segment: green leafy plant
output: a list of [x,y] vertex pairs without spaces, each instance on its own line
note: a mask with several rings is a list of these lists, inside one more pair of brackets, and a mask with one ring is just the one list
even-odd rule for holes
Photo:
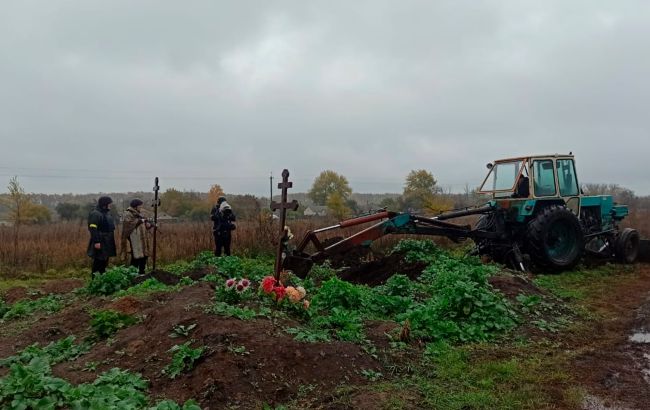
[[294,339],[301,342],[313,343],[320,342],[327,342],[332,341],[329,334],[330,332],[326,329],[316,329],[308,328],[295,327],[283,329],[289,334],[294,335]]
[[140,296],[145,295],[156,292],[172,291],[178,289],[178,286],[169,286],[153,278],[150,278],[140,283],[118,291],[114,295],[114,297],[121,297],[129,295],[136,296]]
[[340,340],[358,342],[365,339],[361,317],[358,313],[336,307],[331,309],[329,315],[323,316],[318,316],[311,320],[310,325],[314,328],[324,330],[328,329]]
[[0,317],[1,319],[8,310],[9,312],[10,307],[1,297],[0,300]]
[[196,328],[197,324],[193,323],[194,324],[184,325],[180,325],[180,324],[173,327],[172,331],[169,336],[173,338],[180,337],[188,337],[191,331],[195,328]]
[[402,239],[393,249],[391,253],[396,253],[403,254],[406,261],[410,263],[415,263],[419,262],[428,264],[433,263],[438,255],[442,253],[442,250],[431,240]]
[[319,291],[313,299],[312,308],[316,310],[323,310],[328,311],[334,308],[351,309],[357,309],[361,308],[364,302],[364,294],[360,287],[341,280],[335,277],[323,283]]
[[201,358],[205,349],[204,347],[192,348],[190,346],[193,341],[189,341],[181,345],[174,345],[169,351],[173,353],[172,360],[170,364],[163,369],[163,374],[167,375],[169,378],[174,379],[183,372],[192,370],[196,361]]
[[155,406],[151,407],[147,410],[202,410],[202,409],[195,400],[187,400],[182,406],[173,401],[169,400],[164,400],[160,402]]
[[37,342],[25,348],[16,355],[0,360],[0,366],[9,366],[15,363],[21,363],[26,364],[36,357],[46,357],[48,361],[51,365],[61,362],[74,359],[86,353],[90,350],[91,346],[90,342],[83,342],[80,344],[74,344],[75,336],[72,335],[51,343],[44,347],[40,347]]
[[250,353],[244,345],[238,346],[230,345],[227,350],[234,354],[241,355],[249,355]]
[[30,315],[38,311],[43,311],[47,313],[54,313],[60,310],[63,305],[61,296],[57,295],[50,295],[34,300],[25,299],[17,302],[10,306],[4,308],[5,311],[1,318],[5,321],[14,319]]
[[94,276],[90,283],[86,287],[87,292],[94,295],[110,295],[118,291],[125,289],[131,286],[133,278],[138,275],[138,270],[134,267],[117,266],[108,270],[103,274]]
[[379,372],[375,371],[371,369],[363,369],[362,371],[361,369],[361,374],[369,380],[372,381],[376,381],[383,377],[383,374]]
[[[253,309],[245,307],[234,306],[224,302],[217,301],[206,309],[207,313],[217,314],[217,315],[229,317],[234,317],[241,320],[251,320],[258,316],[258,312]],[[262,315],[261,311],[259,315]]]
[[94,331],[97,338],[101,339],[105,339],[111,336],[118,331],[118,330],[131,325],[138,321],[135,317],[111,310],[101,310],[99,311],[95,311],[91,313],[91,327]]

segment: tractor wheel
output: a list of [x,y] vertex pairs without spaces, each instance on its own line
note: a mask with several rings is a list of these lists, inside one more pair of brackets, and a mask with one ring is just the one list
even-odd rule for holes
[[626,228],[618,235],[615,241],[615,255],[618,261],[628,264],[634,263],[638,257],[640,238],[638,233],[635,229]]
[[584,248],[584,235],[579,220],[573,212],[564,206],[558,205],[552,205],[541,210],[528,225],[526,234],[527,242],[525,247],[534,263],[541,268],[555,272],[572,268],[578,263]]

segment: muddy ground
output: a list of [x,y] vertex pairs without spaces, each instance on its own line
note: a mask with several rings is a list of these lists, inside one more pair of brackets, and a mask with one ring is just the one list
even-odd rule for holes
[[[7,324],[0,331],[0,357],[6,357],[35,342],[43,345],[69,335],[75,335],[79,339],[89,336],[89,310],[110,308],[142,318],[139,323],[118,332],[110,343],[96,343],[90,352],[73,361],[55,365],[54,374],[75,383],[90,382],[100,373],[115,366],[138,372],[151,381],[150,395],[182,401],[193,398],[206,408],[222,408],[227,405],[257,409],[261,403],[282,403],[300,396],[305,391],[322,399],[315,406],[322,408],[360,408],[364,393],[352,398],[351,407],[332,402],[336,389],[372,383],[362,375],[363,370],[382,371],[381,361],[358,345],[344,342],[316,343],[298,343],[282,329],[296,325],[288,321],[279,322],[266,318],[244,321],[204,313],[204,306],[211,302],[214,292],[208,283],[200,283],[175,292],[154,294],[143,298],[85,298],[56,314],[39,318],[27,329]],[[622,408],[645,409],[650,407],[650,265],[639,265],[635,276],[613,287],[591,307],[606,319],[593,322],[596,327],[559,335],[555,341],[561,349],[574,352],[566,366],[576,384],[583,387],[589,395],[583,407],[590,409]],[[194,369],[172,380],[161,372],[171,359],[170,347],[192,340],[192,347],[205,346],[206,352]],[[511,299],[520,294],[545,294],[528,277],[502,275],[491,278],[491,284]],[[67,293],[80,286],[81,282],[68,281],[47,285],[35,292],[24,289],[10,289],[4,297],[12,301],[50,293]],[[387,334],[395,328],[395,323],[373,322],[367,324],[368,338],[379,348],[388,347]],[[377,272],[357,271],[348,279],[373,285],[384,283],[389,271],[384,264],[375,266]],[[422,268],[395,260],[391,268],[415,278]],[[169,337],[175,325],[197,325],[187,337],[175,338]],[[166,272],[157,272],[152,277],[173,282]],[[191,274],[197,278],[210,272],[198,271]],[[556,386],[559,398],[566,386]]]

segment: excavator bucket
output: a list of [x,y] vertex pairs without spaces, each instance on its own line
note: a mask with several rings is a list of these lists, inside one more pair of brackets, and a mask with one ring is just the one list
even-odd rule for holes
[[639,245],[639,251],[638,255],[637,260],[641,262],[650,262],[650,239],[641,239]]

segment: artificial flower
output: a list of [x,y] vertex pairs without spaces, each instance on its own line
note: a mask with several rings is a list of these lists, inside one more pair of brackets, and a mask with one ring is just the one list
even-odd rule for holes
[[299,286],[295,289],[300,293],[300,299],[304,298],[306,295],[306,291],[303,286]]
[[287,287],[286,287],[285,291],[287,296],[290,300],[290,301],[295,303],[299,302],[302,297],[301,296],[299,291],[295,288],[291,286]]
[[235,286],[237,282],[235,278],[231,278],[226,280],[225,285],[226,289],[231,289]]
[[275,292],[276,300],[279,301],[280,301],[285,297],[286,293],[286,288],[283,286],[274,286],[273,289],[274,294]]
[[272,276],[266,276],[262,281],[262,290],[266,293],[270,293],[274,291],[274,289],[276,282],[275,278]]

